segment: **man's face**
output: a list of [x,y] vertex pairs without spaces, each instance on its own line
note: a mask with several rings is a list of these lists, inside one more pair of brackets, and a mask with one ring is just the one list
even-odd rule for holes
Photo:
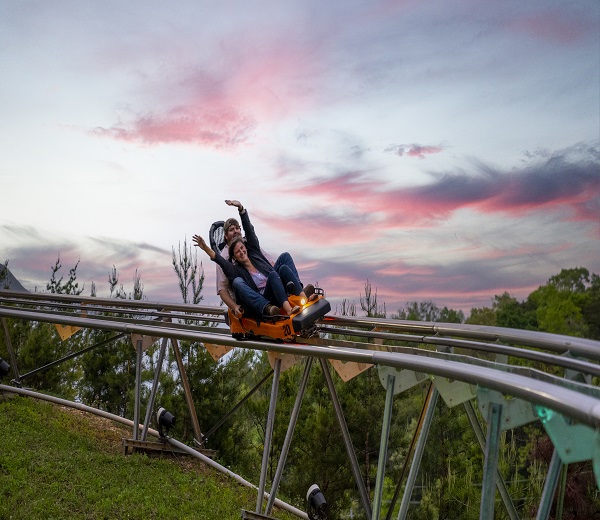
[[233,224],[235,225],[230,225],[225,235],[225,236],[226,241],[229,245],[233,239],[237,237],[241,237],[241,230],[240,226]]

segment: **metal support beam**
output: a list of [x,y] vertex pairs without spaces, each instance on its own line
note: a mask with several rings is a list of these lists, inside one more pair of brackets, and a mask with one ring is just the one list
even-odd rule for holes
[[59,359],[37,368],[20,376],[21,381],[35,374],[46,370],[52,367],[79,356],[90,351],[122,338],[128,335],[124,333],[120,333],[107,339],[93,345],[89,347],[84,348],[72,353]]
[[203,437],[205,444],[208,440],[220,426],[226,422],[239,408],[243,404],[268,380],[273,374],[272,368],[240,401],[224,416],[206,433]]
[[371,520],[372,510],[371,512],[370,498],[360,472],[360,468],[356,456],[341,406],[327,363],[326,359],[322,358],[319,359],[326,382],[332,401],[343,437],[348,457],[350,461],[353,473],[367,519]]
[[415,448],[415,452],[408,476],[406,485],[399,512],[397,519],[402,520],[406,519],[408,509],[414,486],[418,473],[425,445],[431,425],[439,395],[437,388],[433,387],[425,415],[422,428]]
[[487,429],[487,436],[484,465],[480,513],[480,520],[489,520],[494,518],[494,507],[498,466],[498,459],[501,429],[502,405],[495,403],[491,403],[488,410]]
[[141,370],[143,351],[142,341],[138,339],[136,347],[136,372],[135,389],[134,412],[134,417],[133,421],[134,425],[133,432],[133,440],[138,440],[140,417],[140,403],[141,381]]
[[2,317],[1,319],[3,327],[5,339],[6,346],[11,362],[11,366],[14,376],[14,380],[16,384],[20,385],[20,378],[18,370],[17,360],[12,344],[9,331],[8,326],[6,322],[6,318]]
[[540,505],[537,513],[536,520],[548,520],[550,513],[553,500],[556,490],[562,466],[562,461],[557,449],[555,447],[549,466],[540,501]]
[[417,439],[420,433],[428,406],[434,387],[432,381],[430,383],[417,424],[416,428],[410,443],[404,462],[401,473],[399,478],[386,516],[386,520],[391,520],[394,509],[399,496],[406,471]]
[[379,520],[381,512],[381,504],[383,492],[385,473],[385,468],[387,460],[387,452],[392,414],[395,379],[394,375],[388,375],[387,380],[386,396],[381,436],[377,474],[374,494],[373,513],[372,520]]
[[191,392],[180,349],[178,340],[174,338],[171,338],[171,342],[178,367],[187,404],[189,409],[196,442],[201,446],[203,445],[203,439]]
[[152,389],[150,395],[147,405],[145,418],[141,436],[142,441],[146,441],[150,421],[154,406],[160,376],[168,342],[168,338],[163,338],[162,340],[154,376]]
[[273,380],[266,427],[260,478],[257,501],[255,512],[259,514],[262,513],[262,505],[264,494],[271,442],[276,406],[281,369],[281,358],[276,358],[274,366],[274,376]]
[[[519,520],[519,515],[509,494],[504,481],[499,471],[498,470],[496,484],[504,505],[511,520]],[[485,452],[485,436],[475,412],[475,411],[471,402],[464,402],[464,407],[468,418],[482,451]]]
[[288,428],[273,480],[270,494],[265,511],[265,515],[270,515],[275,501],[277,491],[279,486],[294,432],[301,405],[308,381],[310,371],[313,362],[313,358],[307,356],[304,370],[294,406],[291,413],[290,420]]

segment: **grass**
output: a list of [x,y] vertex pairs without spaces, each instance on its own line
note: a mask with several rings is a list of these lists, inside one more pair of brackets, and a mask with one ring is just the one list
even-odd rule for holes
[[[180,454],[150,455],[139,453],[123,455],[122,438],[131,438],[131,429],[91,414],[20,396],[0,395],[0,519],[171,519],[190,519],[213,520],[241,519],[241,509],[253,511],[256,505],[256,491],[240,485],[189,456]],[[272,516],[286,520],[298,518],[288,513],[275,510]]]

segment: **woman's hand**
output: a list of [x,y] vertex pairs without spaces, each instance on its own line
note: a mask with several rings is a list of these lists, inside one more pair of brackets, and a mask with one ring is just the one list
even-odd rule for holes
[[212,259],[214,259],[216,255],[216,253],[207,245],[205,241],[202,237],[198,235],[193,235],[192,239],[195,244],[195,246],[199,247],[206,252],[208,256]]
[[242,204],[238,201],[236,200],[232,200],[229,199],[225,200],[225,203],[230,206],[234,206],[237,207],[239,212],[241,213],[243,210],[244,209]]

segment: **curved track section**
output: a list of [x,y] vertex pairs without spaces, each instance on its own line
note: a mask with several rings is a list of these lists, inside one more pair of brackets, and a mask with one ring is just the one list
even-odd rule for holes
[[[0,317],[46,322],[70,326],[114,331],[120,333],[200,342],[206,344],[253,349],[335,363],[356,367],[356,372],[347,377],[358,376],[365,367],[376,366],[390,400],[416,382],[429,379],[449,407],[476,401],[483,416],[487,417],[486,466],[484,476],[496,482],[492,451],[501,430],[536,420],[541,420],[555,446],[555,452],[564,465],[573,461],[571,444],[586,440],[591,445],[577,460],[592,460],[597,482],[600,489],[600,388],[592,383],[600,378],[600,342],[539,332],[460,324],[418,322],[339,316],[327,316],[318,323],[318,337],[298,338],[297,343],[278,343],[270,341],[240,341],[232,338],[224,321],[225,308],[219,307],[142,301],[120,300],[49,294],[0,291]],[[377,484],[372,505],[363,492],[362,502],[368,517],[378,517]],[[483,486],[481,518],[489,513],[489,502],[493,506],[494,486],[489,491]],[[518,403],[526,405],[517,425],[514,411],[507,414]],[[511,518],[518,518],[510,506],[510,500],[502,495]],[[382,444],[387,432],[382,425]],[[259,499],[257,514],[263,509]],[[540,510],[548,506],[542,501]]]

